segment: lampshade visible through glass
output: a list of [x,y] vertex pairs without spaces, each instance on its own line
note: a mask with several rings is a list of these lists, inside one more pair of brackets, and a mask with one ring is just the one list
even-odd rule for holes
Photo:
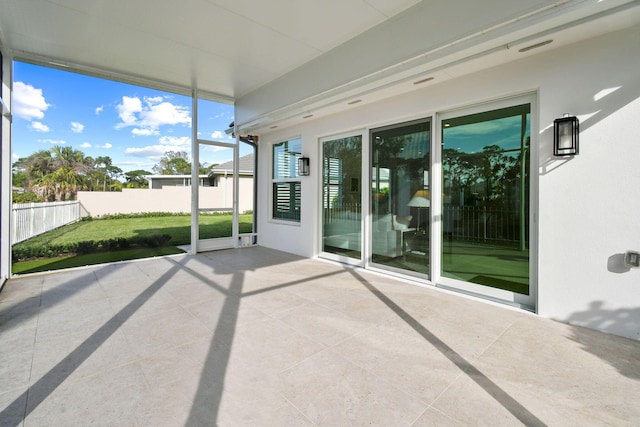
[[407,206],[412,207],[430,207],[430,199],[429,201],[430,194],[428,190],[423,189],[417,191],[413,196],[407,205]]

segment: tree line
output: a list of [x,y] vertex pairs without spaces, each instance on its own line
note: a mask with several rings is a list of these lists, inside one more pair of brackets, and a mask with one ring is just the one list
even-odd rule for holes
[[[148,182],[145,176],[153,173],[142,169],[125,172],[119,167],[114,165],[112,159],[108,156],[91,157],[71,147],[55,146],[49,150],[40,150],[13,163],[12,174],[14,188],[22,188],[24,193],[18,194],[14,193],[14,203],[22,203],[44,201],[56,201],[75,200],[78,191],[120,191],[124,188],[148,188]],[[191,164],[188,153],[183,151],[178,152],[168,151],[152,169],[154,174],[171,175],[191,174]],[[200,164],[200,173],[207,173],[213,165],[206,167]]]

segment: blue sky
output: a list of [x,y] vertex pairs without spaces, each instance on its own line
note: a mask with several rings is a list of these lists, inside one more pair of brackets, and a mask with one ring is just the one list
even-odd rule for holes
[[[39,150],[47,150],[56,145],[68,147],[82,151],[87,157],[109,156],[115,165],[126,171],[141,169],[150,171],[166,151],[191,151],[191,97],[135,86],[20,62],[14,62],[12,111],[13,115],[12,138],[13,161]],[[198,138],[226,142],[234,141],[223,132],[233,120],[233,105],[201,100],[198,105]],[[207,146],[200,149],[200,163],[220,163],[232,159],[232,149],[217,149]]]

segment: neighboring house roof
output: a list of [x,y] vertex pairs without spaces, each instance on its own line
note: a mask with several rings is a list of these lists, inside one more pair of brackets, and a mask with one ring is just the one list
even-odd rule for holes
[[[186,175],[182,174],[184,175],[144,175],[145,179],[165,179],[184,178],[191,178],[191,175]],[[202,178],[206,178],[210,175],[200,175],[197,177]]]
[[[149,188],[154,189],[158,189],[167,186],[191,186],[191,175],[145,175],[145,177],[149,182]],[[211,178],[209,175],[199,175],[198,177],[199,185],[208,185]]]
[[[254,154],[252,153],[247,155],[239,157],[239,175],[253,175],[254,171]],[[208,175],[212,175],[228,173],[233,173],[234,165],[234,161],[229,161],[213,167]]]

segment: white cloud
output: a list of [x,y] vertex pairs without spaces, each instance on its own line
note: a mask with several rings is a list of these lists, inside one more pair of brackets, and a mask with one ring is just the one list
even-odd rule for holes
[[164,99],[162,96],[159,96],[155,97],[145,97],[145,103],[147,103],[149,105],[161,103]]
[[148,127],[157,128],[160,126],[165,125],[190,124],[191,120],[189,108],[172,104],[168,102],[162,102],[158,104],[148,104],[148,109],[143,110],[140,115],[143,126]]
[[158,135],[159,131],[158,130],[148,129],[135,128],[133,129],[132,130],[132,134],[136,136],[151,136]]
[[98,115],[101,113],[102,113],[103,109],[104,109],[103,105],[100,106],[95,109],[95,114]]
[[34,88],[32,85],[27,84],[18,81],[14,83],[13,98],[13,112],[15,116],[28,120],[38,119],[42,119],[46,110],[49,108],[50,104],[47,103],[41,89]]
[[108,149],[112,148],[112,144],[111,144],[107,142],[103,145],[96,145],[96,148],[101,148]]
[[218,146],[205,145],[203,150],[201,151],[212,152],[216,152],[224,150],[231,150],[231,148]]
[[45,139],[44,139],[39,139],[38,142],[51,144],[54,145],[62,145],[66,144],[66,141],[64,140]]
[[17,160],[18,159],[20,158],[20,154],[19,156],[18,154],[14,152],[13,154],[12,152],[12,158]]
[[72,132],[77,133],[82,133],[84,129],[85,126],[82,124],[78,122],[72,121],[70,125],[71,125],[71,128]]
[[211,134],[211,138],[215,140],[222,141],[227,140],[225,141],[229,141],[233,139],[229,134],[228,136],[225,132],[219,131],[215,131]]
[[163,136],[159,138],[159,143],[166,146],[170,146],[179,147],[180,149],[179,151],[189,150],[191,143],[191,138],[187,136],[178,137],[172,136]]
[[150,159],[155,161],[159,161],[166,151],[172,151],[168,147],[160,145],[152,145],[150,146],[125,148],[125,154]]
[[155,161],[159,161],[162,156],[169,151],[185,151],[190,152],[191,139],[188,137],[163,136],[157,141],[160,143],[143,147],[131,147],[125,149],[125,154],[149,159]]
[[215,119],[223,119],[232,120],[234,119],[234,115],[233,111],[224,111],[226,112],[219,113],[214,116]]
[[139,136],[149,136],[158,135],[160,127],[166,125],[184,125],[188,126],[191,124],[190,109],[187,107],[173,104],[169,102],[165,101],[163,97],[146,97],[142,100],[138,97],[131,97],[123,96],[121,104],[118,104],[117,109],[121,122],[116,125],[116,129],[121,129],[127,127],[134,127],[132,134]]
[[124,128],[124,127],[136,125],[137,123],[137,117],[136,115],[142,111],[142,104],[139,98],[133,97],[123,96],[122,101],[123,102],[116,107],[120,118],[122,122],[116,125],[116,129]]
[[42,123],[37,121],[33,121],[30,125],[30,128],[38,132],[40,132],[45,133],[50,131],[50,128]]
[[86,142],[85,142],[80,145],[81,148],[90,148],[93,146],[90,143]]
[[120,167],[126,172],[131,170],[142,169],[146,170],[151,171],[152,167],[158,162],[154,161],[147,161],[141,160],[143,161],[120,161],[116,164]]
[[139,161],[121,161],[117,163],[119,164],[117,165],[124,166],[135,166],[137,167],[151,165],[153,164],[149,162]]

